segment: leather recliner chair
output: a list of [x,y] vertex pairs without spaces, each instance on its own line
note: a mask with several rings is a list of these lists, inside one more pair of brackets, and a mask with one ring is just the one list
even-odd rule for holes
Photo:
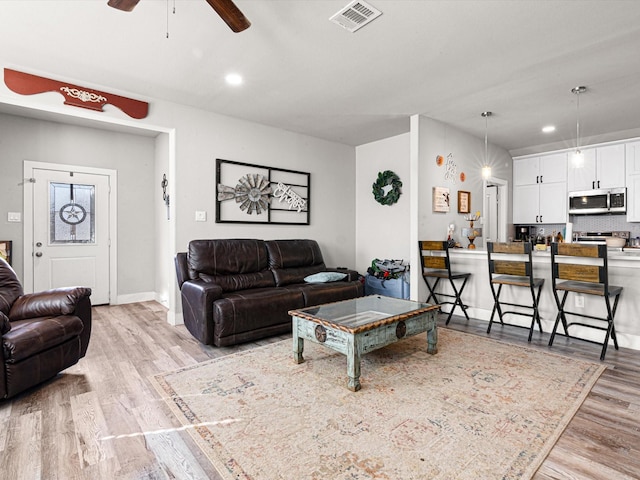
[[61,371],[77,363],[86,353],[91,333],[91,305],[90,301],[91,289],[84,287],[60,288],[26,295],[15,273],[7,262],[0,258],[0,332],[2,340],[2,352],[0,362],[0,398],[9,398],[54,376]]

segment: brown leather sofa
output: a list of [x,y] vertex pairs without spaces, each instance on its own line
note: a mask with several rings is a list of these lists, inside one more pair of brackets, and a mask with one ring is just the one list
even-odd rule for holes
[[[364,290],[360,275],[355,271],[342,268],[330,270],[325,266],[319,244],[313,240],[287,240],[226,239],[222,240],[195,240],[190,242],[188,252],[178,253],[175,260],[178,282],[181,289],[184,323],[193,336],[206,345],[226,346],[258,339],[291,331],[291,318],[287,311],[294,309],[363,296]],[[306,283],[304,279],[309,275],[328,271],[342,272],[347,275],[343,280],[326,283]]]
[[82,287],[61,288],[30,294],[24,294],[22,286],[10,265],[0,257],[0,332],[2,336],[2,364],[0,368],[0,398],[9,398],[54,376],[59,372],[75,364],[86,353],[91,333],[91,306],[90,299],[91,289]]

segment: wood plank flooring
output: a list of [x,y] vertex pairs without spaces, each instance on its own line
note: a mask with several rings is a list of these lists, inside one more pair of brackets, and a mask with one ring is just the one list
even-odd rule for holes
[[[94,308],[92,337],[87,356],[77,364],[50,381],[8,401],[0,401],[0,478],[19,479],[219,479],[218,474],[148,381],[150,375],[291,337],[286,335],[234,347],[218,348],[200,345],[183,326],[173,327],[165,323],[165,309],[154,301],[120,306],[103,306]],[[604,362],[609,366],[534,478],[541,480],[556,479],[640,479],[640,352],[624,349],[617,352],[611,347]],[[597,344],[559,337],[550,351],[598,362],[600,348]],[[491,338],[526,346],[527,329],[495,325],[492,330]],[[454,316],[448,328],[485,336],[487,323]],[[548,335],[535,332],[531,347],[547,350]],[[544,403],[544,391],[539,400]]]

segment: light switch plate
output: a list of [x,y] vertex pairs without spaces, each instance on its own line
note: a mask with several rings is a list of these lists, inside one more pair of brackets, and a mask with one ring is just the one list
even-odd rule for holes
[[10,222],[21,222],[21,212],[8,212],[7,217],[7,221]]
[[207,219],[206,211],[196,211],[195,214],[195,221],[200,222],[205,222]]

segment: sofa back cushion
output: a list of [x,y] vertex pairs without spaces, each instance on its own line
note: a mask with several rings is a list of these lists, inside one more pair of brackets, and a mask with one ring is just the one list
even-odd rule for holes
[[23,289],[13,269],[4,259],[0,258],[0,311],[6,315],[8,315],[11,307],[17,298],[23,295]]
[[263,240],[251,239],[225,239],[223,240],[194,240],[189,243],[188,260],[189,279],[198,279],[217,284],[226,292],[255,288],[275,286],[273,275],[269,269],[267,250]]
[[282,286],[299,283],[304,283],[305,277],[322,271],[326,269],[320,248],[318,244],[315,240],[271,240],[265,242],[269,258],[269,266],[272,270],[277,285]]

